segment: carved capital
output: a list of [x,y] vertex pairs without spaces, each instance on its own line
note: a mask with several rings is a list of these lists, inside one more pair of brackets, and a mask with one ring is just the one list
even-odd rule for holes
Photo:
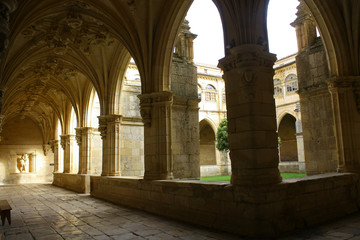
[[75,128],[76,132],[76,133],[75,137],[78,145],[80,146],[82,141],[82,134],[83,128]]
[[56,150],[58,150],[59,145],[60,141],[61,140],[51,140],[50,143],[51,149],[54,154]]
[[50,151],[51,147],[51,145],[49,144],[43,144],[43,148],[44,156],[47,156],[49,151]]
[[163,91],[161,92],[156,92],[138,95],[138,97],[140,100],[140,113],[142,117],[143,121],[145,127],[151,127],[152,113],[153,108],[154,106],[165,105],[170,105],[173,103],[173,99],[174,95],[172,92]]
[[121,123],[122,117],[122,115],[117,115],[113,114],[115,115],[106,115],[98,116],[99,122],[99,127],[98,129],[100,133],[102,139],[105,139],[107,134],[108,128],[108,124],[111,123]]
[[60,136],[61,138],[60,143],[62,148],[64,149],[62,150],[65,150],[66,144],[66,135],[62,135]]
[[263,50],[263,47],[258,45],[249,44],[247,45],[241,45],[230,49],[230,54],[224,58],[220,60],[218,66],[225,72],[231,71],[236,69],[240,69],[254,67],[259,67],[272,68],[276,60],[276,56]]

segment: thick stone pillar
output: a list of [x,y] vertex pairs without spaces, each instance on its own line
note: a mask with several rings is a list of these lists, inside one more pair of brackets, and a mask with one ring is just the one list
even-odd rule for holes
[[105,115],[103,116],[99,116],[99,129],[103,142],[103,155],[102,172],[102,176],[121,176],[120,161],[120,129],[122,117],[121,115]]
[[91,150],[92,142],[92,138],[93,128],[89,127],[84,127],[80,128],[76,128],[76,139],[79,146],[79,174],[89,174],[93,173],[92,164],[92,148]]
[[276,59],[275,55],[269,53],[263,50],[262,46],[249,44],[230,48],[227,57],[219,61],[219,66],[223,69],[226,88],[227,116],[228,122],[229,144],[230,156],[232,165],[232,184],[249,186],[253,185],[272,184],[279,183],[281,179],[278,167],[279,158],[278,157],[276,124],[275,101],[273,97],[273,76],[274,74],[273,65]]
[[64,173],[74,173],[74,168],[73,149],[73,145],[75,140],[75,136],[73,135],[67,134],[65,135],[60,135],[61,139],[61,145],[64,150]]
[[351,172],[360,173],[360,153],[359,120],[359,115],[356,102],[354,83],[360,81],[360,77],[339,77],[335,78],[332,78],[327,81],[329,90],[331,94],[333,113],[335,124],[335,135],[339,160],[338,171],[341,172]]
[[51,148],[54,154],[54,171],[52,172],[57,173],[59,172],[59,146],[60,140],[51,140]]
[[139,95],[141,112],[144,124],[144,136],[145,168],[144,179],[154,180],[155,179],[173,179],[173,167],[171,143],[171,109],[173,102],[173,93],[163,91],[165,92],[157,92]]

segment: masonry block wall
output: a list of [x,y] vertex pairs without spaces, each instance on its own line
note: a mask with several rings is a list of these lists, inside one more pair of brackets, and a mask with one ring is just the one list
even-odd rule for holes
[[121,96],[121,113],[120,113],[123,117],[121,125],[120,141],[120,145],[121,151],[120,150],[121,160],[121,176],[144,176],[144,128],[141,117],[139,107],[139,100],[137,97],[137,95],[141,94],[141,86],[132,84],[124,84],[122,89]]
[[303,137],[305,154],[306,168],[307,175],[311,175],[328,172],[337,172],[338,158],[336,147],[336,142],[334,128],[334,122],[332,108],[331,97],[326,80],[330,77],[324,48],[320,38],[318,38],[313,46],[300,52],[296,58],[299,86],[299,90],[303,129]]
[[186,179],[196,179],[200,178],[200,159],[199,155],[200,151],[199,132],[198,104],[197,83],[197,68],[191,63],[178,59],[174,59],[172,64],[171,85],[171,90],[174,94],[174,97],[172,109],[172,138],[173,170],[174,178]]
[[[7,122],[3,128],[0,145],[0,183],[10,184],[42,182],[50,182],[52,179],[53,166],[49,165],[53,162],[54,156],[50,148],[46,149],[46,157],[44,153],[44,147],[41,132],[38,126],[33,121],[28,118],[22,119],[13,119]],[[25,167],[21,168],[21,157],[24,153],[27,155],[23,161]]]

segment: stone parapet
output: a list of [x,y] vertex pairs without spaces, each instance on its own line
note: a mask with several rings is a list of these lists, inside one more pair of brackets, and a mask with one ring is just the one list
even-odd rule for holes
[[138,178],[91,177],[91,195],[105,200],[184,221],[213,228],[253,237],[277,237],[284,233],[298,229],[311,226],[355,212],[359,210],[359,176],[355,174],[339,174],[335,173],[287,180],[279,184],[257,188],[239,187],[223,182],[188,181],[174,180],[149,181]]
[[54,173],[53,176],[53,185],[71,190],[80,193],[89,193],[90,191],[90,175],[84,174],[79,174],[59,173]]

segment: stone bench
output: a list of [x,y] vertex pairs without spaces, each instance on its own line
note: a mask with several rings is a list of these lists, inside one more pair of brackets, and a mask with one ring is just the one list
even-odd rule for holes
[[10,226],[11,224],[11,211],[12,209],[7,200],[0,200],[0,210],[2,225],[6,224],[5,223],[5,222],[6,217]]

